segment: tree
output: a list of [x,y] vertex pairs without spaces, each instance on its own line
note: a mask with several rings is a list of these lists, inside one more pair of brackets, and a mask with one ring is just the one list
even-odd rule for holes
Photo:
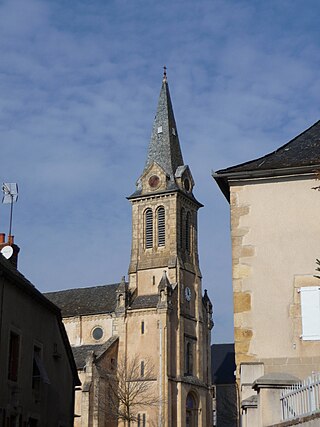
[[158,391],[156,387],[157,383],[157,379],[154,366],[150,359],[146,359],[142,360],[141,356],[137,354],[130,358],[123,357],[119,359],[114,373],[108,373],[105,377],[107,381],[107,392],[108,410],[110,418],[121,420],[129,427],[131,423],[138,421],[138,413],[144,411],[148,408],[160,405],[161,401],[158,395]]

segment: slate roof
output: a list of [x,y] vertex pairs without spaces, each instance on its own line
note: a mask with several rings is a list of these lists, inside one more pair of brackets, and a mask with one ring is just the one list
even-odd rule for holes
[[137,296],[132,303],[131,306],[132,309],[138,309],[153,308],[157,307],[158,301],[159,303],[159,298],[158,294],[153,294],[151,295],[145,295]]
[[[154,120],[150,144],[148,150],[147,158],[144,170],[146,170],[154,161],[160,165],[170,177],[173,181],[176,169],[184,164],[177,130],[167,80],[165,74],[160,93],[156,115]],[[158,133],[158,128],[162,127],[162,132]]]
[[76,346],[72,347],[72,350],[77,369],[84,369],[88,355],[93,352],[96,358],[100,358],[109,347],[118,340],[118,336],[111,336],[105,343],[101,344],[88,345]]
[[320,168],[320,120],[309,128],[276,150],[262,157],[234,166],[216,171],[213,176],[228,199],[229,194],[228,177],[235,177],[258,176],[263,177],[273,175],[277,170],[277,175],[286,175],[286,174],[311,172]]
[[309,128],[273,152],[259,158],[242,164],[217,171],[217,174],[232,172],[259,170],[276,169],[296,167],[315,165],[320,165],[320,120]]
[[60,308],[63,317],[70,317],[74,316],[113,312],[116,307],[116,292],[120,283],[84,288],[79,288],[60,291],[47,293],[45,295],[46,297]]
[[235,359],[235,352],[233,343],[229,343],[225,344],[211,344],[211,361],[212,383],[215,384],[235,384],[235,379],[234,372],[236,368]]

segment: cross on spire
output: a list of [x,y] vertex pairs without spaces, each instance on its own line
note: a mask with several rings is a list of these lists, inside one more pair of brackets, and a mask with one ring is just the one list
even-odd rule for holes
[[165,66],[162,68],[164,69],[163,78],[163,82],[167,82],[167,67]]

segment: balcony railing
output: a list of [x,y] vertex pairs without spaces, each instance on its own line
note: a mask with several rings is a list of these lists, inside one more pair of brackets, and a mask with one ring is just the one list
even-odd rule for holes
[[310,415],[320,411],[320,373],[313,373],[312,375],[303,381],[288,387],[280,393],[280,397],[282,409],[282,417],[283,421],[289,420],[297,417]]

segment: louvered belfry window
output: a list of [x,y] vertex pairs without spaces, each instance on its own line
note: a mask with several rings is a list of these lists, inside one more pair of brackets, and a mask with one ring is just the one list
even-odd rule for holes
[[186,248],[187,252],[190,252],[191,244],[191,217],[190,212],[188,212],[186,217],[185,230],[185,240]]
[[150,208],[146,210],[145,215],[145,247],[148,248],[152,248],[153,246],[153,214],[151,209]]
[[158,246],[165,246],[165,211],[164,207],[160,207],[157,212],[158,230]]
[[184,248],[185,235],[184,224],[184,218],[185,214],[184,212],[184,208],[182,208],[180,212],[180,247],[181,249]]

